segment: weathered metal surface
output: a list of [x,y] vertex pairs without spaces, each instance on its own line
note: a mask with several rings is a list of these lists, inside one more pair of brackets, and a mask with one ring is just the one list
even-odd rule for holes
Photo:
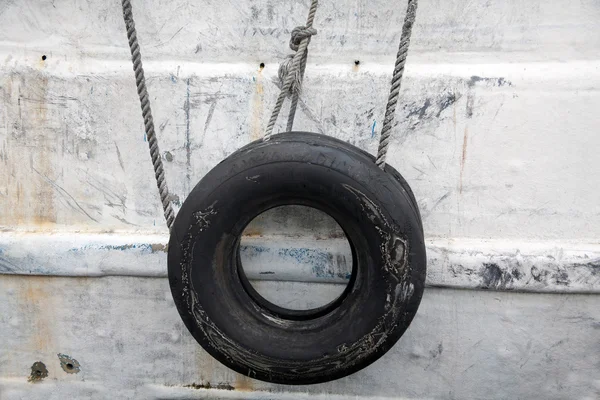
[[[587,239],[600,235],[598,194],[587,185],[592,178],[600,176],[600,165],[591,161],[599,149],[598,136],[588,134],[597,130],[600,97],[594,88],[600,81],[598,64],[591,62],[549,63],[474,65],[467,64],[453,65],[417,64],[407,72],[404,116],[392,144],[390,163],[402,172],[416,191],[427,236],[538,239]],[[131,77],[125,64],[90,63],[88,75],[53,77],[51,66],[42,72],[27,66],[5,74],[2,86],[5,116],[0,126],[3,160],[1,217],[4,224],[12,229],[100,231],[119,230],[164,230],[146,150]],[[159,72],[168,67],[147,62],[151,88],[157,99],[155,109],[165,157],[174,160],[165,164],[173,192],[181,200],[209,169],[233,151],[262,134],[262,123],[251,122],[270,109],[277,87],[269,82],[274,72],[258,71],[252,65],[226,66],[194,64],[182,64],[175,82]],[[297,126],[342,138],[373,152],[377,142],[376,133],[380,98],[386,94],[387,65],[362,66],[358,74],[341,65],[315,68],[307,76],[305,101]],[[252,105],[260,75],[264,101],[256,111]],[[348,83],[331,84],[341,75]],[[351,94],[362,93],[361,97],[345,102]],[[488,77],[474,82],[474,75]]]
[[[235,390],[222,389],[223,397],[250,398],[249,390],[293,393],[300,398],[309,394],[410,398],[450,398],[465,399],[498,398],[591,399],[600,395],[598,385],[600,314],[597,295],[567,295],[472,291],[432,288],[426,291],[418,314],[405,335],[392,350],[372,366],[350,377],[320,385],[295,387],[269,384],[238,375],[214,360],[197,345],[174,311],[167,279],[125,277],[83,278],[5,276],[0,279],[0,392],[4,398],[58,398],[66,393],[75,393],[79,397],[106,397],[117,392],[121,398],[163,398],[208,397],[212,394],[199,394],[203,389],[183,388],[187,385],[231,385]],[[27,383],[34,361],[43,361],[48,369],[48,377],[36,384]],[[57,353],[64,353],[78,360],[81,370],[78,374],[67,374],[61,367]],[[274,395],[257,393],[254,398]]]
[[[600,69],[597,57],[600,39],[588,33],[599,30],[600,8],[596,2],[579,2],[565,15],[561,2],[491,3],[458,1],[424,2],[414,34],[414,44],[403,85],[403,99],[389,161],[403,173],[416,191],[428,236],[530,239],[588,239],[600,236],[598,195],[588,183],[600,174],[600,165],[592,161],[599,150],[598,121]],[[26,7],[20,2],[7,2],[0,16],[1,91],[0,138],[3,159],[1,221],[11,229],[89,231],[163,229],[142,127],[119,7],[82,1],[74,24],[63,23],[73,4],[63,1]],[[167,4],[135,2],[153,106],[171,189],[181,201],[209,168],[249,141],[260,137],[278,89],[274,83],[277,63],[286,51],[287,30],[303,17],[306,5],[301,2],[219,2],[200,6],[183,0]],[[318,22],[320,33],[311,43],[311,60],[306,73],[305,92],[297,121],[297,128],[323,132],[375,152],[402,13],[393,1],[361,2],[324,2]]]
[[[428,289],[417,317],[398,346],[374,365],[352,377],[313,387],[284,387],[257,382],[227,370],[200,349],[180,323],[166,283],[166,235],[142,127],[119,2],[80,1],[7,1],[0,2],[0,344],[0,398],[121,397],[125,398],[323,398],[507,398],[600,398],[599,363],[600,210],[599,179],[600,127],[600,3],[590,0],[569,3],[539,0],[496,2],[459,0],[421,1],[401,95],[401,108],[387,161],[402,173],[416,193],[428,242]],[[275,80],[278,62],[286,55],[290,30],[304,20],[309,2],[262,0],[228,1],[133,1],[158,134],[170,188],[179,203],[210,168],[241,146],[261,136],[278,90]],[[391,1],[321,1],[296,126],[340,138],[375,153],[404,8]],[[348,264],[338,229],[314,214],[297,212],[265,216],[250,227],[243,254],[249,275],[276,298],[291,302],[310,286],[315,303],[327,298],[329,285],[343,283]],[[63,369],[59,353],[79,362],[76,375]],[[293,236],[281,236],[274,226],[290,227]],[[512,293],[508,291],[559,292],[564,294]]]
[[[543,241],[529,242],[525,241],[458,239],[427,239],[428,268],[427,286],[539,292],[580,293],[600,293],[600,245],[594,243]],[[0,274],[42,275],[86,277],[99,276],[131,276],[166,277],[166,249],[168,237],[164,235],[117,234],[12,233],[0,233]],[[325,239],[312,236],[289,237],[273,235],[245,237],[241,249],[242,262],[247,275],[251,280],[275,280],[340,284],[346,282],[351,271],[351,257],[346,239]]]

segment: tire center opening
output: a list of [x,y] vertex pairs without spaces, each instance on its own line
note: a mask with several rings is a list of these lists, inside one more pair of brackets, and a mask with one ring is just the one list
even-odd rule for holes
[[[244,274],[251,288],[249,292],[253,298],[258,297],[262,305],[269,308],[299,312],[322,309],[338,299],[344,294],[351,280],[353,271],[353,261],[352,248],[344,232],[337,222],[326,213],[311,207],[295,205],[287,205],[274,208],[264,212],[253,219],[243,232],[238,249],[238,270]],[[251,292],[259,295],[254,297]]]

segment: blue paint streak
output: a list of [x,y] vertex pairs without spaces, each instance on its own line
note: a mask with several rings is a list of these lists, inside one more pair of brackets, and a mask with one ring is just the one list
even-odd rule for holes
[[111,245],[86,245],[79,248],[72,248],[67,251],[70,252],[84,252],[90,250],[116,250],[120,251],[137,250],[144,254],[152,252],[152,244],[142,243],[137,244]]
[[[331,254],[318,250],[306,248],[277,248],[278,256],[284,259],[290,259],[299,264],[311,264],[314,276],[321,278],[330,278],[335,276],[334,272],[331,268],[333,263]],[[272,251],[272,249],[264,246],[246,245],[240,245],[240,251],[249,257],[254,257],[258,256],[262,253],[268,253]]]
[[279,249],[279,256],[287,258],[291,258],[299,264],[312,264],[312,273],[318,278],[331,278],[335,276],[335,272],[331,269],[332,263],[332,255],[323,251],[305,248]]
[[143,138],[144,142],[147,142],[147,136],[145,132],[144,133],[144,137]]
[[312,273],[314,277],[331,279],[335,277],[340,278],[350,279],[351,274],[336,271],[334,265],[333,256],[331,253],[320,250],[308,248],[274,248],[257,245],[240,245],[240,251],[245,257],[253,258],[260,257],[262,253],[271,253],[276,252],[278,258],[290,260],[297,264],[312,265]]
[[373,120],[372,130],[371,135],[372,139],[375,135],[376,121],[377,120]]
[[240,248],[240,252],[247,253],[249,257],[255,256],[255,255],[263,253],[267,253],[270,252],[270,248],[265,247],[263,246],[245,245],[241,245]]

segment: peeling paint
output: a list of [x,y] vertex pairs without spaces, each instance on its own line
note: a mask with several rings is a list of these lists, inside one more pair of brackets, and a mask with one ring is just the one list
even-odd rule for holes
[[[273,258],[283,265],[290,265],[289,270],[295,270],[291,265],[302,266],[304,265],[309,267],[311,271],[311,275],[318,279],[335,278],[338,280],[347,280],[350,273],[351,267],[346,261],[345,257],[334,259],[334,254],[325,250],[310,248],[300,248],[296,247],[288,248],[276,248],[264,246],[250,245],[240,245],[240,251],[243,256],[244,266],[256,259],[261,264],[268,268],[271,263],[264,264],[264,260]],[[276,274],[273,271],[260,271],[259,274],[263,275]]]
[[228,390],[234,390],[236,389],[232,386],[226,383],[220,383],[213,385],[212,386],[210,382],[208,382],[204,384],[199,384],[193,383],[188,385],[184,385],[185,388],[198,389],[209,389]]
[[89,245],[78,248],[72,248],[68,251],[73,252],[85,252],[91,250],[116,250],[121,251],[132,250],[140,250],[152,253],[161,252],[167,252],[167,245],[160,243],[154,243],[150,244],[142,243],[137,244],[110,245]]
[[42,381],[42,380],[48,376],[48,371],[45,365],[45,364],[40,361],[33,363],[31,367],[31,373],[28,379],[28,381],[33,383]]
[[71,374],[75,374],[80,372],[80,365],[78,361],[65,354],[58,353],[57,355],[59,359],[61,368],[67,373]]
[[[600,316],[596,296],[509,293],[476,290],[428,289],[417,316],[403,337],[402,345],[394,347],[388,355],[359,374],[373,384],[368,387],[356,386],[358,375],[326,385],[331,390],[323,395],[323,385],[299,386],[273,385],[248,378],[227,369],[202,350],[188,334],[165,293],[169,291],[166,279],[131,277],[109,277],[101,279],[48,278],[43,281],[43,291],[50,293],[60,293],[63,300],[54,306],[53,322],[69,341],[70,354],[80,360],[93,360],[92,370],[84,369],[77,375],[68,375],[59,367],[55,349],[62,347],[57,343],[49,343],[36,358],[26,361],[26,355],[31,355],[29,345],[20,334],[45,311],[25,313],[16,306],[14,296],[30,277],[4,276],[0,280],[0,314],[3,322],[4,346],[0,346],[3,371],[12,371],[10,376],[0,378],[0,390],[6,399],[19,398],[23,392],[27,399],[59,399],[67,391],[77,397],[109,398],[116,393],[132,398],[187,398],[197,396],[216,398],[290,400],[316,396],[319,400],[346,400],[348,395],[376,400],[427,390],[431,397],[442,398],[452,389],[460,398],[488,398],[486,388],[462,388],[468,383],[478,382],[482,376],[510,376],[513,383],[502,392],[513,399],[537,393],[551,398],[556,389],[546,385],[547,374],[539,374],[540,368],[554,371],[559,376],[571,375],[583,384],[566,387],[559,392],[570,398],[589,397],[596,393],[584,382],[594,382],[597,360],[595,348],[600,327]],[[46,362],[49,377],[34,386],[27,381],[33,361]],[[403,364],[405,373],[420,379],[397,381],[396,368]],[[200,386],[210,382],[211,389],[183,387],[194,382]],[[234,390],[214,389],[221,384],[233,386]],[[181,333],[181,341],[172,341],[173,332]],[[143,380],[149,382],[132,388],[131,382]],[[461,346],[456,346],[456,338],[461,338]],[[577,375],[571,371],[574,365],[578,369]],[[81,312],[82,305],[88,308],[86,313]],[[106,311],[119,308],[119,313]],[[457,321],[461,327],[456,334]]]
[[[578,244],[558,242],[536,242],[471,239],[454,240],[436,239],[427,243],[428,267],[427,285],[432,286],[474,288],[487,287],[494,290],[509,290],[539,292],[569,292],[600,293],[600,247],[592,243]],[[129,235],[114,237],[102,235],[80,235],[79,239],[70,235],[18,234],[0,233],[0,274],[41,274],[59,276],[100,276],[105,275],[166,276],[166,236],[145,236],[136,238]],[[350,278],[351,258],[345,237],[335,238],[273,236],[257,230],[247,232],[242,241],[241,252],[244,268],[250,279],[281,279],[297,281],[342,283]],[[478,273],[487,264],[494,264],[513,277],[512,285],[494,287]],[[451,197],[447,194],[437,201],[442,202]],[[74,246],[74,239],[80,242]]]
[[503,77],[482,77],[473,75],[469,81],[469,86],[474,86],[479,83],[482,83],[489,86],[499,86],[497,87],[506,86],[512,86],[512,82],[508,81]]
[[[350,379],[327,388],[278,388],[254,382],[255,398],[323,397],[342,399],[348,396],[415,397],[595,398],[593,346],[599,324],[593,296],[560,296],[505,294],[502,290],[598,294],[600,263],[595,238],[599,236],[596,192],[583,182],[598,177],[596,137],[564,133],[597,131],[598,46],[593,33],[600,27],[596,5],[576,3],[564,14],[560,2],[531,1],[520,4],[520,13],[500,2],[438,2],[427,7],[416,42],[419,51],[410,54],[401,99],[411,117],[399,120],[392,138],[398,151],[389,153],[388,161],[407,177],[420,203],[428,205],[429,286],[487,288],[498,292],[430,290],[425,323],[411,325],[406,350],[393,353],[360,375],[372,385],[362,385]],[[83,2],[72,25],[62,23],[71,11],[67,2],[27,3],[9,0],[0,5],[0,23],[3,42],[0,88],[0,169],[1,273],[88,276],[112,275],[165,276],[167,239],[146,148],[139,138],[142,126],[121,24],[113,24],[120,10],[99,2]],[[266,1],[260,4],[215,2],[196,8],[175,0],[170,16],[152,0],[143,11],[139,27],[150,93],[159,130],[170,188],[182,198],[207,170],[252,138],[262,137],[265,114],[278,88],[270,81],[289,37],[290,21],[305,15],[307,3]],[[193,345],[168,351],[155,320],[181,328],[164,301],[163,279],[62,279],[2,275],[1,284],[26,280],[10,294],[3,289],[2,327],[25,336],[5,335],[16,344],[1,356],[5,369],[21,376],[19,384],[10,377],[0,382],[2,392],[25,393],[28,398],[46,398],[55,377],[23,391],[27,367],[36,359],[51,360],[60,349],[98,359],[93,381],[77,382],[83,396],[103,398],[115,392],[127,397],[170,398],[160,385],[112,387],[121,374],[131,381],[173,382],[189,396],[182,384],[200,380],[182,367],[195,359],[208,378],[200,381],[234,383],[236,375],[213,363]],[[379,2],[377,13],[361,2],[321,3],[323,34],[311,46],[305,96],[297,123],[301,129],[318,130],[374,152],[376,124],[389,89],[391,37],[399,37],[404,11],[391,2]],[[262,224],[252,234],[264,236],[262,255],[283,256],[293,262],[303,252],[270,237]],[[105,359],[85,347],[89,337],[113,343],[118,358]],[[84,171],[104,189],[120,183],[127,200],[102,192],[75,178]],[[491,376],[507,378],[500,395],[474,383]],[[122,328],[142,322],[152,325],[152,338],[127,335]],[[327,261],[324,272],[341,264],[335,251],[316,247]],[[456,315],[474,315],[461,322],[462,347],[453,345]],[[400,362],[408,376],[423,376],[408,382],[389,378]],[[261,77],[255,70],[260,60],[270,63],[262,72],[262,94],[254,104]],[[579,331],[577,345],[562,341],[568,329]],[[218,17],[218,30],[210,18],[204,24],[188,24],[183,20],[200,20],[205,15]],[[530,155],[542,142],[546,156],[531,162]],[[58,340],[72,329],[79,336],[70,338],[68,349]],[[107,319],[96,310],[114,310],[118,303],[120,311]],[[182,82],[194,83],[187,102]],[[349,68],[355,59],[363,60],[354,75]],[[404,353],[426,354],[408,363]],[[70,379],[51,361],[50,370]],[[297,248],[310,249],[300,236]],[[456,190],[457,168],[460,164],[460,187]],[[209,97],[221,89],[228,97]],[[376,30],[384,18],[389,29]],[[133,233],[157,236],[138,239]],[[74,305],[87,308],[79,316]],[[35,239],[20,232],[38,232]],[[509,335],[498,333],[516,325]],[[129,366],[114,373],[119,363]],[[27,357],[15,357],[20,348]]]
[[503,271],[497,264],[489,263],[484,263],[480,272],[483,282],[481,287],[485,289],[504,289],[508,288],[512,285],[513,277],[510,273]]

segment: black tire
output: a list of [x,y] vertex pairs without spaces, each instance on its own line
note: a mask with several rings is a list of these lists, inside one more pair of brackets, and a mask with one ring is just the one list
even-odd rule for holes
[[[415,212],[419,220],[419,223],[422,230],[422,221],[417,202],[413,192],[407,182],[399,172],[389,164],[385,164],[385,171],[395,178],[402,190],[406,191],[411,201],[413,212]],[[327,142],[334,146],[342,148],[351,153],[362,157],[370,162],[375,162],[375,157],[369,153],[362,149],[340,140],[326,135],[319,135],[319,140],[323,142]],[[306,138],[309,141],[310,136]]]
[[[272,136],[268,141],[259,140],[237,151],[210,171],[193,190],[179,211],[171,233],[168,256],[169,281],[176,306],[186,326],[202,347],[223,364],[242,374],[265,381],[288,384],[312,384],[340,378],[363,368],[375,361],[394,345],[412,321],[421,299],[425,282],[426,258],[422,227],[416,201],[404,179],[390,166],[384,172],[374,164],[373,157],[346,143],[320,134],[295,132]],[[334,218],[346,233],[353,255],[353,273],[345,292],[331,303],[314,310],[295,311],[279,308],[261,297],[248,282],[239,263],[239,241],[244,228],[254,217],[271,208],[290,204],[303,205],[320,209]]]

